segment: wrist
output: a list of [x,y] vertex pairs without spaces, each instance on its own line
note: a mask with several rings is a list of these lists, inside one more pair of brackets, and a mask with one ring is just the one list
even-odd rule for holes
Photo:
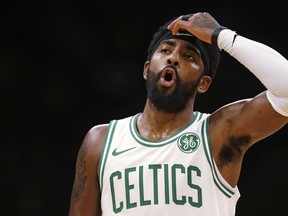
[[218,42],[217,44],[219,34],[222,30],[226,29],[226,27],[220,26],[218,26],[214,31],[211,37],[211,44],[215,46],[218,46]]

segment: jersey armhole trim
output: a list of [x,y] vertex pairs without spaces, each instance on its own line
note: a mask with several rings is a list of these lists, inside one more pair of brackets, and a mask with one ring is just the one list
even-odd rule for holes
[[205,119],[202,124],[201,134],[203,142],[203,145],[206,157],[208,162],[210,166],[213,177],[213,179],[215,184],[224,195],[230,198],[235,194],[235,192],[228,188],[221,180],[218,175],[217,168],[214,160],[212,154],[211,145],[210,140],[208,127],[209,125],[209,117]]
[[99,181],[100,191],[102,191],[103,183],[103,175],[106,163],[108,157],[108,153],[109,153],[112,140],[115,129],[118,121],[116,120],[112,120],[109,125],[107,129],[103,146],[103,150],[102,148],[99,164],[98,169],[98,173]]

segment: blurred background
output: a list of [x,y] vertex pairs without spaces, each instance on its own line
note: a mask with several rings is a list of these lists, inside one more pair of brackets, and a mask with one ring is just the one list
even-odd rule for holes
[[[224,26],[237,31],[237,33],[267,44],[288,58],[287,25],[288,15],[287,7],[280,4],[266,4],[261,1],[261,6],[252,8],[240,2],[222,5],[218,2],[184,0],[138,1],[133,2],[101,0],[83,0],[78,2],[62,1],[38,1],[10,0],[0,7],[1,24],[0,43],[0,195],[1,215],[22,216],[47,215],[64,216],[68,214],[70,195],[74,177],[74,169],[77,153],[85,134],[92,126],[108,122],[112,119],[125,117],[142,111],[146,98],[145,84],[142,75],[143,66],[146,56],[146,50],[154,32],[164,23],[173,17],[200,11],[208,11]],[[248,216],[263,215],[283,216],[287,213],[288,151],[286,147],[288,143],[288,125],[277,133],[253,146],[246,154],[238,187],[242,195],[237,206],[237,216]],[[195,109],[207,112],[211,112],[223,105],[232,101],[253,96],[264,90],[262,84],[240,64],[223,52],[219,71],[209,91],[204,95],[199,96]]]

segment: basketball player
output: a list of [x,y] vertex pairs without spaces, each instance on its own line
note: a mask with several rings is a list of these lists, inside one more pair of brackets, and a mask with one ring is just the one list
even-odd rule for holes
[[[147,84],[147,100],[143,111],[132,116],[117,120],[112,120],[109,124],[97,125],[88,132],[84,139],[77,158],[74,184],[72,192],[69,215],[94,216],[98,215],[109,216],[115,215],[144,216],[168,216],[183,215],[206,216],[235,216],[237,202],[240,196],[237,186],[244,154],[252,145],[272,134],[288,123],[288,62],[284,57],[270,47],[242,36],[231,30],[222,26],[208,13],[200,12],[179,17],[160,28],[153,38],[149,47],[147,60],[144,64],[143,76]],[[193,110],[196,95],[207,91],[217,70],[221,50],[225,51],[251,71],[264,85],[268,89],[254,97],[228,104],[209,114]]]

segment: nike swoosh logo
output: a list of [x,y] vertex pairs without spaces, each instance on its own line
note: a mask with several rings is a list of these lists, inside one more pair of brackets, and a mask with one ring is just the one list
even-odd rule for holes
[[137,147],[135,146],[121,151],[117,151],[117,149],[116,147],[112,153],[113,156],[117,156],[128,151],[133,149]]

